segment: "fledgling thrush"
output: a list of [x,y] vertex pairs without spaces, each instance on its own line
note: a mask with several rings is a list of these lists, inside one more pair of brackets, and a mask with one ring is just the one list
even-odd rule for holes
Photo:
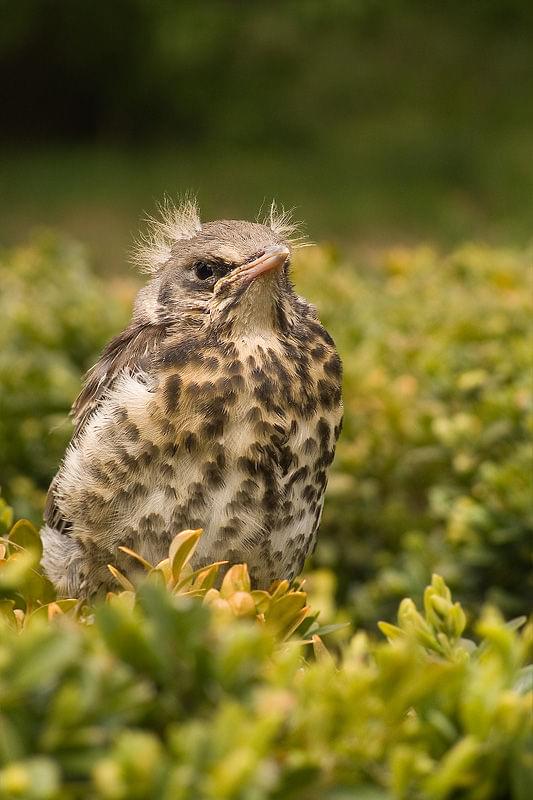
[[273,210],[264,224],[225,220],[201,224],[194,202],[187,202],[176,208],[169,203],[138,251],[138,259],[153,275],[138,293],[131,322],[107,347],[88,375],[73,408],[76,430],[48,494],[43,530],[43,567],[62,595],[88,597],[116,587],[106,564],[113,563],[127,574],[134,562],[117,548],[125,544],[154,564],[166,556],[171,538],[182,529],[205,529],[191,565],[195,568],[216,561],[247,562],[254,587],[267,588],[272,580],[295,577],[315,544],[327,479],[341,425],[341,363],[332,339],[319,322],[313,307],[295,293],[289,278],[292,225]]

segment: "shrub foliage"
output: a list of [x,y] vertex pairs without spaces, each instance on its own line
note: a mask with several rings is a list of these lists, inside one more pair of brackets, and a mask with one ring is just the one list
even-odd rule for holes
[[12,499],[18,513],[37,520],[41,517],[45,491],[71,434],[66,414],[79,390],[81,374],[95,359],[104,342],[120,329],[126,318],[126,308],[118,292],[111,293],[90,271],[83,248],[73,242],[43,231],[28,245],[0,255],[0,414],[0,484],[5,495]]
[[316,298],[323,319],[333,333],[345,363],[345,424],[334,467],[316,560],[333,568],[360,621],[389,616],[404,594],[419,596],[432,571],[441,573],[470,609],[489,599],[510,614],[527,612],[527,596],[533,596],[533,574],[530,568],[530,546],[533,529],[531,435],[533,425],[530,378],[533,361],[533,349],[528,335],[533,302],[527,279],[532,253],[516,253],[469,245],[443,258],[428,248],[391,250],[371,269],[357,269],[329,250],[306,251],[296,282],[308,296]]
[[[193,574],[187,564],[200,532],[188,531],[175,537],[168,559],[153,568],[145,564],[147,577],[119,591],[123,576],[117,575],[117,592],[91,609],[73,600],[55,600],[51,587],[39,572],[40,540],[31,523],[20,520],[5,537],[0,562],[0,798],[38,800],[141,800],[225,800],[337,800],[354,796],[368,800],[470,798],[474,800],[524,800],[533,776],[527,754],[531,672],[525,665],[533,631],[521,619],[506,625],[496,610],[487,608],[474,627],[476,641],[463,638],[466,618],[441,577],[435,576],[425,592],[422,613],[409,598],[400,604],[397,625],[381,623],[388,641],[376,643],[361,631],[330,652],[318,634],[316,616],[309,613],[301,586],[274,585],[269,592],[251,593],[245,566],[232,567],[218,590],[210,586],[220,564]],[[1,524],[10,527],[9,509],[0,508]]]
[[[509,616],[525,613],[527,593],[533,590],[528,550],[533,523],[530,495],[531,454],[528,444],[531,428],[531,404],[528,381],[532,358],[527,336],[532,303],[527,283],[528,252],[511,252],[470,245],[443,258],[428,248],[392,250],[376,259],[373,267],[352,264],[327,247],[304,250],[294,263],[297,289],[314,301],[339,347],[345,366],[345,424],[332,474],[315,563],[332,571],[337,582],[338,598],[349,605],[356,620],[367,626],[392,615],[401,597],[408,595],[419,601],[433,571],[440,573],[467,608],[475,612],[488,600]],[[0,315],[0,484],[16,512],[38,522],[47,485],[56,468],[70,434],[65,412],[78,391],[81,374],[107,339],[121,328],[126,316],[123,287],[97,279],[89,270],[83,249],[45,233],[28,246],[4,254],[0,261]]]

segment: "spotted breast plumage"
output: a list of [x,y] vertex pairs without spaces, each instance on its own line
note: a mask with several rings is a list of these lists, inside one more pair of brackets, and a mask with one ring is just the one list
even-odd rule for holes
[[272,580],[297,576],[316,541],[327,478],[341,424],[341,363],[332,339],[319,322],[314,308],[295,293],[289,278],[292,229],[285,217],[272,211],[265,222],[223,221],[201,223],[194,202],[175,207],[168,203],[137,251],[138,260],[152,272],[148,284],[138,293],[131,324],[110,343],[87,376],[85,385],[73,408],[76,431],[49,491],[42,536],[44,547],[43,566],[62,595],[90,596],[114,587],[114,580],[106,565],[112,562],[127,573],[132,561],[117,548],[125,544],[153,563],[165,557],[172,536],[185,528],[204,528],[193,562],[195,568],[216,560],[248,564],[253,585],[265,589]]

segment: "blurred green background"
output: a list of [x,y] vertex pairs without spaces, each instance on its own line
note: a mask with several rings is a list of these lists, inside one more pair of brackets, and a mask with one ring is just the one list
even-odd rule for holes
[[87,242],[98,268],[124,268],[125,254],[143,211],[150,211],[163,193],[197,192],[205,217],[254,217],[264,200],[276,197],[306,222],[312,239],[336,241],[364,252],[392,243],[425,240],[447,244],[474,238],[500,243],[522,243],[530,239],[533,214],[533,7],[519,0],[450,0],[441,4],[412,0],[276,0],[248,2],[244,0],[109,0],[103,4],[80,0],[1,0],[0,70],[8,79],[1,88],[0,240],[9,243],[22,239],[34,224],[53,224]]
[[127,253],[144,212],[151,213],[161,196],[197,192],[204,217],[253,217],[273,196],[296,213],[320,248],[305,251],[295,262],[295,285],[314,303],[337,342],[345,364],[346,424],[332,476],[315,566],[330,568],[336,578],[339,597],[363,625],[389,617],[402,595],[417,597],[437,569],[470,611],[489,598],[508,615],[526,612],[531,591],[531,480],[530,330],[533,197],[533,5],[518,0],[444,3],[361,0],[262,2],[110,0],[104,4],[79,0],[0,1],[0,69],[3,74],[0,185],[0,486],[17,513],[39,520],[46,489],[71,434],[66,412],[100,347],[125,324],[139,279],[128,265]]

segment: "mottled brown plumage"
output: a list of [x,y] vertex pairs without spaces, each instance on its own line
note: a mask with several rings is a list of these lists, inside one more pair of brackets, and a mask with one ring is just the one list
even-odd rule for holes
[[140,256],[152,273],[151,280],[139,293],[130,325],[109,344],[88,377],[72,410],[77,428],[49,492],[43,531],[44,567],[62,594],[88,596],[113,587],[113,579],[106,565],[112,562],[128,573],[131,563],[117,548],[126,544],[154,563],[165,556],[171,538],[184,527],[205,529],[192,564],[196,567],[215,560],[248,563],[254,586],[267,587],[273,579],[295,577],[315,544],[327,478],[341,424],[341,364],[332,340],[317,319],[314,309],[294,292],[288,276],[290,249],[285,221],[273,216],[264,224],[222,220],[201,225],[193,205],[167,208],[152,237],[143,243]]

